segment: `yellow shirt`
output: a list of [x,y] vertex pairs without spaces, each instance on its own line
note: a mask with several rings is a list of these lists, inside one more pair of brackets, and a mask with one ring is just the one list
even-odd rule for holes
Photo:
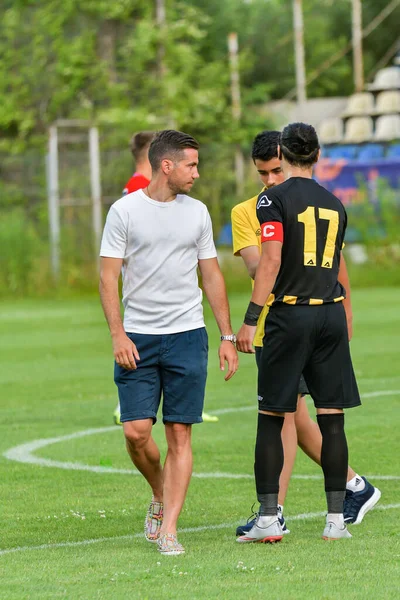
[[[240,256],[240,251],[245,248],[251,246],[257,246],[261,255],[261,229],[256,214],[256,205],[259,194],[246,201],[240,203],[233,208],[231,214],[233,242],[233,252],[235,256]],[[262,347],[263,343],[265,318],[268,312],[268,307],[266,304],[259,318],[254,341],[254,346]],[[252,286],[254,286],[254,282],[252,279]]]

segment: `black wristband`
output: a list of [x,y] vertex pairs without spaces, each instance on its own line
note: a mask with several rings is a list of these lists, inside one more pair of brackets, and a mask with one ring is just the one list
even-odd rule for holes
[[259,317],[264,307],[257,304],[253,302],[250,302],[248,307],[244,318],[244,322],[246,325],[255,326],[257,325]]

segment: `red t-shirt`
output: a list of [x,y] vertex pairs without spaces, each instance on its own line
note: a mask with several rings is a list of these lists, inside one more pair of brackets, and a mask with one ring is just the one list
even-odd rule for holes
[[126,195],[135,191],[145,188],[149,185],[150,181],[146,177],[136,171],[129,180],[123,190],[123,195]]

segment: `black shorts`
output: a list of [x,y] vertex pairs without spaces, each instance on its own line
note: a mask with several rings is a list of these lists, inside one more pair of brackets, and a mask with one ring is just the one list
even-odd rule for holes
[[316,408],[330,408],[341,409],[354,407],[361,404],[350,355],[346,318],[342,302],[312,306],[306,305],[292,306],[280,302],[271,308],[266,318],[264,342],[259,365],[258,386],[259,410],[278,412],[296,412],[298,388],[301,374],[303,374]]
[[[300,378],[298,388],[298,395],[304,396],[309,394],[309,391],[303,375],[301,375]],[[257,367],[259,368],[261,357],[262,351],[262,347],[255,347],[255,355]]]

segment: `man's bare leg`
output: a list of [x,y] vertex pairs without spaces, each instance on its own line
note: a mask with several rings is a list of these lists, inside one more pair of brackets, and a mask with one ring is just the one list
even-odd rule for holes
[[295,413],[285,413],[285,419],[281,434],[284,452],[284,465],[280,476],[278,502],[283,507],[285,500],[297,452],[297,436],[295,418]]
[[[295,421],[297,433],[298,443],[303,452],[319,465],[321,465],[321,458],[322,436],[318,424],[311,419],[304,396],[299,398],[295,415]],[[356,475],[355,471],[349,466],[347,474],[347,481],[353,479]]]
[[164,505],[164,516],[162,525],[160,535],[167,533],[176,534],[178,518],[182,509],[185,499],[191,476],[193,463],[191,443],[191,425],[179,423],[166,423],[165,427],[168,449],[163,471],[164,475],[163,497]]
[[128,452],[133,463],[136,467],[143,475],[152,489],[154,502],[163,502],[163,469],[160,460],[160,452],[151,434],[153,423],[152,419],[145,419],[133,421],[123,422],[123,428]]

